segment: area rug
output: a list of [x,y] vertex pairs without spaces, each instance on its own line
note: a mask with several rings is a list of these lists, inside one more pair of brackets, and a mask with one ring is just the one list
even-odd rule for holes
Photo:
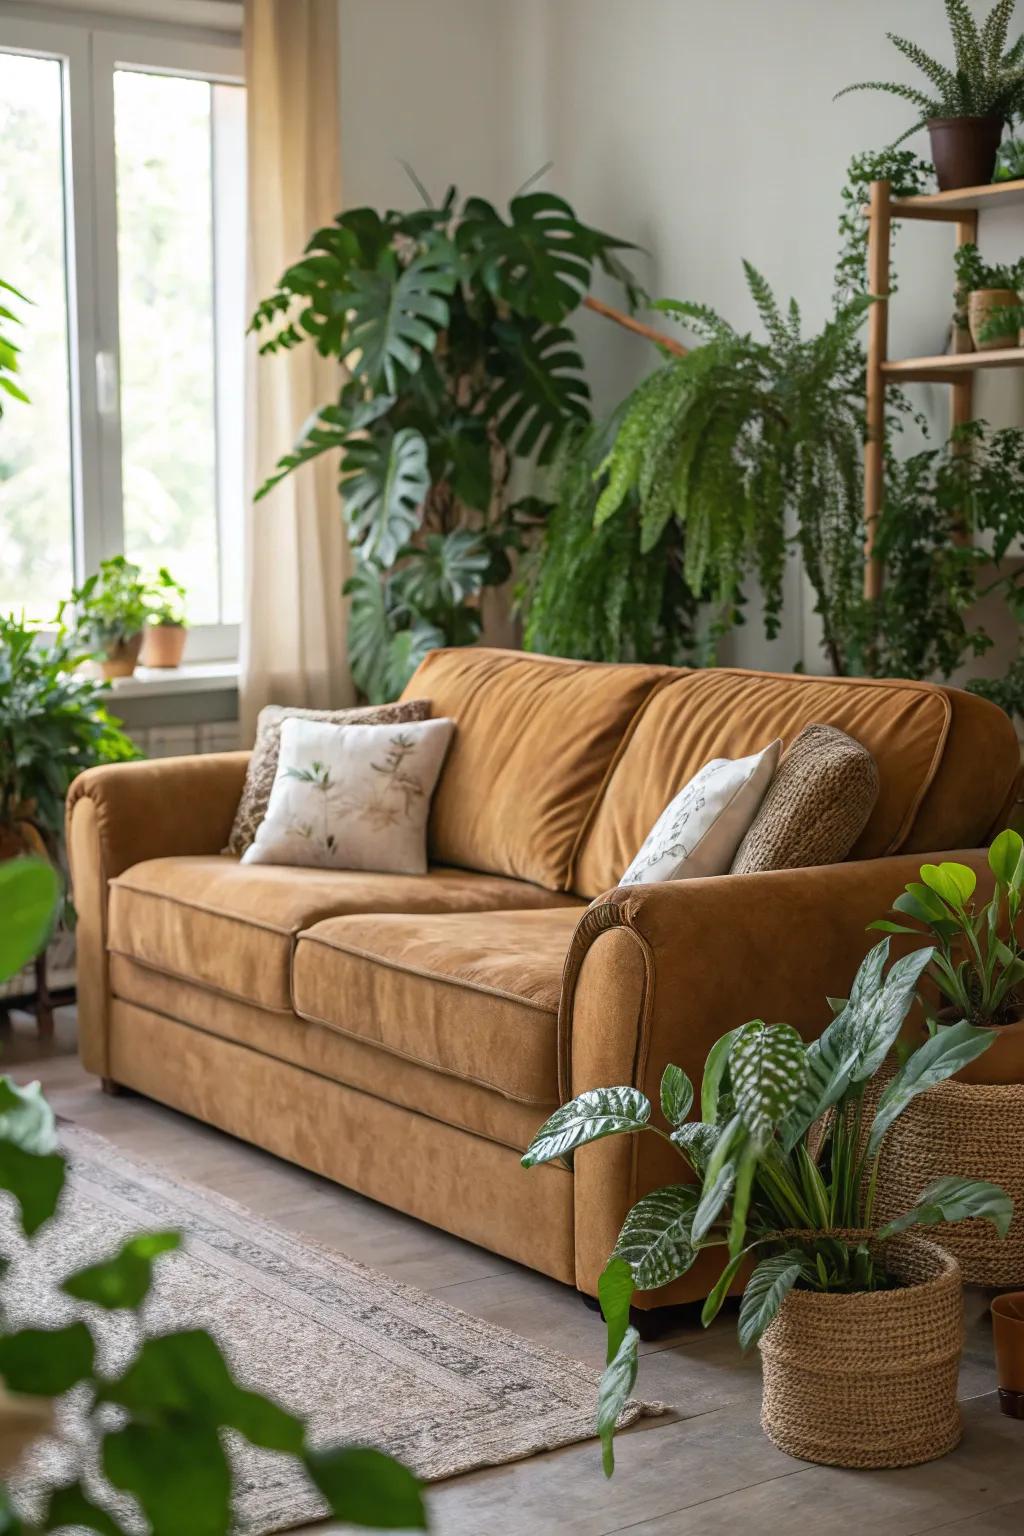
[[[296,1237],[217,1194],[170,1179],[81,1128],[62,1125],[60,1137],[73,1169],[60,1214],[30,1248],[17,1242],[5,1212],[3,1250],[16,1256],[5,1286],[13,1324],[66,1321],[75,1305],[62,1299],[40,1303],[52,1279],[111,1253],[125,1238],[146,1230],[179,1229],[186,1235],[183,1250],[158,1260],[156,1285],[146,1307],[145,1326],[151,1332],[191,1326],[207,1327],[217,1338],[241,1382],[268,1394],[308,1420],[314,1442],[360,1441],[388,1450],[428,1482],[588,1439],[594,1433],[597,1375],[579,1362],[491,1324],[331,1250]],[[317,1520],[326,1514],[317,1494],[290,1461],[240,1443],[231,1447],[237,1475],[236,1513],[239,1528],[256,1536]],[[89,1310],[89,1321],[101,1336],[100,1367],[112,1370],[129,1355],[136,1328],[130,1317]],[[43,1471],[52,1476],[63,1453],[53,1440],[44,1442],[27,1471],[28,1487]],[[632,1402],[621,1423],[664,1411],[662,1405]]]

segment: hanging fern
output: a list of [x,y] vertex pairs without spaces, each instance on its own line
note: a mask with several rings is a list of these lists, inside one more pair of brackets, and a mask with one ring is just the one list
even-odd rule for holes
[[607,479],[597,504],[596,529],[623,515],[639,518],[642,550],[651,550],[673,525],[683,534],[685,582],[694,600],[707,592],[718,607],[718,630],[732,622],[745,578],[755,576],[764,593],[766,631],[771,638],[779,632],[785,564],[791,541],[800,546],[825,626],[826,645],[837,672],[845,669],[837,624],[859,592],[862,569],[860,478],[862,400],[857,387],[862,356],[855,340],[870,298],[859,294],[841,307],[817,335],[804,339],[795,301],[784,312],[763,276],[745,262],[746,279],[768,341],[740,333],[707,307],[667,300],[656,306],[689,326],[705,344],[664,366],[641,384],[628,401],[615,441],[601,468]]

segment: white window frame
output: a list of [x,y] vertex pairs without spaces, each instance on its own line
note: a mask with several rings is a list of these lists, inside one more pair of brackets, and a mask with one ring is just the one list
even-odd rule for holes
[[[63,69],[66,262],[68,318],[74,564],[75,580],[80,581],[104,559],[123,552],[122,451],[117,370],[120,353],[113,75],[117,67],[244,85],[243,56],[240,37],[141,21],[126,27],[123,13],[114,20],[91,13],[27,11],[24,4],[0,3],[0,49],[58,59]],[[187,653],[189,662],[235,660],[239,653],[239,624],[212,624],[190,626]],[[113,359],[113,378],[107,361],[107,399],[101,402],[99,384],[103,359]]]

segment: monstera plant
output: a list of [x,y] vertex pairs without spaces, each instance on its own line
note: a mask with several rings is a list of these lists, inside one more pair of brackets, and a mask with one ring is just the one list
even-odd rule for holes
[[259,494],[264,495],[283,477],[327,450],[341,449],[341,501],[358,568],[350,581],[350,659],[356,683],[373,702],[396,696],[424,653],[441,644],[470,644],[480,632],[480,592],[509,578],[511,551],[521,548],[546,508],[532,497],[513,501],[508,487],[515,458],[549,464],[569,427],[589,419],[589,393],[569,318],[586,296],[594,270],[601,269],[636,293],[616,253],[627,244],[580,222],[567,202],[543,191],[516,196],[506,218],[481,197],[460,201],[453,187],[440,205],[408,212],[355,208],[312,236],[303,258],[283,274],[274,293],[259,305],[252,323],[267,354],[309,342],[344,364],[346,376],[337,398],[315,413]]

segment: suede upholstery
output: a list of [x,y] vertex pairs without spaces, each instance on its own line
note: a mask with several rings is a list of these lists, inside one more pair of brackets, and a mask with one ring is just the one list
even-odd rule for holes
[[[697,1083],[708,1046],[727,1028],[756,1016],[789,1020],[809,1038],[827,1022],[826,996],[842,994],[870,941],[865,929],[935,849],[966,846],[965,861],[983,866],[980,844],[1001,824],[1014,795],[1019,751],[1007,717],[986,702],[926,685],[590,665],[480,649],[431,656],[411,683],[457,724],[432,814],[433,868],[422,878],[249,865],[221,856],[244,780],[246,753],[116,765],[81,774],[68,797],[68,840],[78,921],[79,1048],[87,1068],[591,1293],[631,1200],[662,1181],[680,1179],[683,1167],[659,1138],[609,1139],[577,1153],[573,1166],[522,1171],[518,1155],[555,1104],[586,1087],[632,1082],[654,1096],[665,1063],[675,1060]],[[746,753],[815,719],[841,726],[873,751],[882,781],[878,807],[852,860],[840,865],[608,890],[669,798],[708,756]],[[701,1265],[669,1292],[640,1299],[651,1305],[703,1295],[711,1269]]]

